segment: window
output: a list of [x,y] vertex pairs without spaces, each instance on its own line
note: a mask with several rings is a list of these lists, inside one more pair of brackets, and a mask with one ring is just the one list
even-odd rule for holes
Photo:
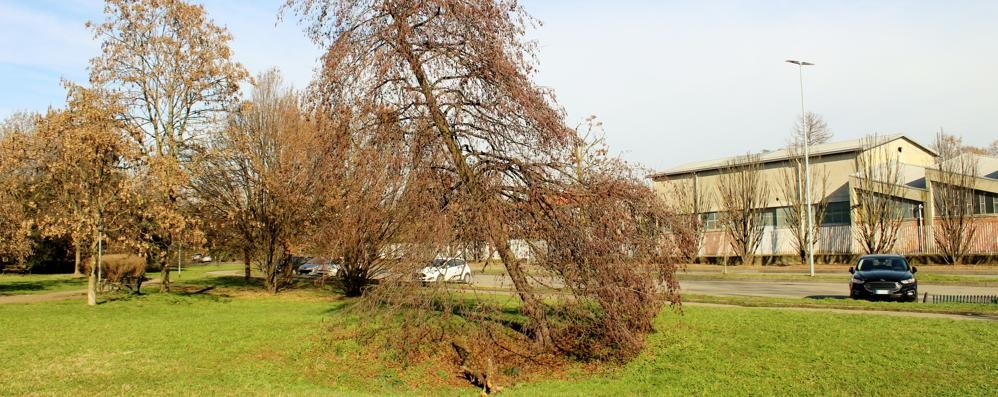
[[794,215],[790,215],[794,209],[788,206],[789,207],[781,207],[777,209],[776,214],[776,227],[787,227],[789,223]]
[[973,206],[973,214],[994,214],[998,213],[998,194],[981,191],[975,191],[974,194],[975,198]]
[[703,219],[704,223],[706,229],[717,229],[721,227],[717,219],[717,212],[711,212],[702,214]]
[[858,205],[868,204],[889,210],[889,211],[899,213],[904,220],[916,219],[919,215],[921,203],[917,201],[895,197],[888,197],[881,194],[875,194],[870,197],[865,197],[866,193],[859,192],[860,197]]
[[768,208],[760,210],[757,214],[757,221],[763,226],[776,226],[777,208]]
[[826,206],[823,218],[821,222],[822,225],[846,225],[850,223],[850,207],[849,202],[829,202]]

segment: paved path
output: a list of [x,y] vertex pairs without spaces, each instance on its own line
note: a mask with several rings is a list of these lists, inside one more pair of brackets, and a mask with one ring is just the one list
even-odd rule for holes
[[[725,296],[750,296],[798,298],[848,297],[848,285],[847,280],[841,283],[829,282],[810,282],[755,280],[680,280],[681,293]],[[932,295],[998,295],[998,287],[948,285],[935,285],[926,283],[919,285],[919,296],[925,293]],[[474,284],[489,287],[511,287],[512,283],[508,276],[502,275],[474,275]],[[543,279],[538,280],[543,283],[554,284]]]
[[783,310],[813,312],[824,312],[863,315],[881,315],[901,317],[936,318],[959,320],[967,320],[998,321],[998,317],[991,316],[956,314],[932,313],[908,311],[865,310],[859,310],[828,308],[777,307],[748,306],[695,302],[683,302],[683,306],[729,307],[747,309],[774,310]]
[[86,295],[86,289],[79,290],[61,291],[56,292],[18,295],[0,296],[0,304],[33,303],[67,299],[75,297],[82,297]]
[[[728,296],[752,296],[797,298],[848,297],[848,283],[776,281],[770,281],[686,280],[680,280],[681,292],[697,294]],[[930,295],[998,295],[998,287],[920,284],[918,291],[920,296],[926,293]]]
[[[45,293],[29,294],[18,295],[0,296],[0,304],[34,303],[51,301],[62,300],[78,297],[84,297],[87,292],[86,288],[77,290],[61,291]],[[160,280],[158,278],[144,282],[142,286],[158,285]]]

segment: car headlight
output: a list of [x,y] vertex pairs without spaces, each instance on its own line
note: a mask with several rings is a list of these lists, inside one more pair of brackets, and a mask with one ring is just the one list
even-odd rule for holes
[[856,278],[852,278],[851,281],[852,284],[862,284],[866,281],[861,279]]
[[905,285],[914,283],[915,282],[915,278],[913,277],[905,280],[901,280],[900,283]]

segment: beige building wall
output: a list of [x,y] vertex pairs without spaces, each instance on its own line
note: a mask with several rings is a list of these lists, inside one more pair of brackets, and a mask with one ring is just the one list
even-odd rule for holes
[[[850,201],[849,179],[855,172],[855,160],[861,151],[856,151],[819,156],[811,158],[812,188],[813,201],[817,201],[822,189],[820,183],[823,174],[827,177],[824,189],[824,196],[828,202]],[[711,169],[693,173],[681,173],[653,179],[653,187],[670,205],[675,196],[673,193],[677,187],[689,189],[692,185],[714,197],[710,201],[711,205],[705,212],[719,211],[719,201],[716,197],[718,184],[721,178],[719,169]],[[762,179],[770,189],[769,199],[766,208],[789,206],[789,202],[782,194],[782,186],[785,182],[785,174],[794,179],[797,172],[797,164],[789,160],[780,160],[764,164]],[[935,158],[932,153],[903,137],[898,137],[870,150],[888,150],[895,154],[900,147],[900,161],[904,163],[926,167],[934,164]]]

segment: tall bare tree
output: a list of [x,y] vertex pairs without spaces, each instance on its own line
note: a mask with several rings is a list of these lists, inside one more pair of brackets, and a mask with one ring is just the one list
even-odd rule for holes
[[945,261],[950,264],[960,264],[969,251],[971,243],[976,232],[976,226],[973,222],[974,194],[978,165],[975,155],[962,152],[962,138],[940,132],[936,136],[934,147],[939,155],[936,171],[937,179],[931,182],[935,207],[934,239]]
[[833,135],[826,122],[821,115],[807,111],[805,114],[797,119],[788,144],[792,147],[802,147],[806,136],[809,145],[814,145],[826,143],[832,139]]
[[[813,217],[809,235],[807,224],[807,202],[802,151],[801,147],[790,147],[791,156],[789,161],[793,167],[783,169],[781,182],[779,188],[788,209],[784,212],[786,216],[786,224],[793,234],[793,241],[794,247],[802,263],[806,262],[808,255],[808,249],[817,243],[821,223],[827,208],[828,171],[823,168],[811,167],[811,208]],[[810,245],[807,237],[810,236]]]
[[[488,240],[506,267],[527,318],[526,332],[541,349],[555,348],[558,337],[545,304],[535,292],[523,262],[517,258],[509,243],[512,237],[542,240],[568,237],[545,234],[580,229],[569,227],[554,230],[547,225],[576,219],[560,214],[577,184],[572,176],[571,158],[578,136],[564,124],[563,115],[550,92],[531,83],[535,69],[534,44],[523,39],[525,33],[535,22],[516,1],[427,1],[289,0],[287,6],[307,24],[307,33],[328,51],[323,58],[324,65],[315,86],[321,101],[345,108],[364,106],[370,110],[351,112],[365,117],[353,123],[358,134],[365,134],[379,124],[397,124],[414,154],[427,154],[438,190],[440,224],[454,227],[442,235],[467,241]],[[606,294],[593,297],[607,313],[605,328],[620,331],[606,336],[614,342],[633,347],[651,322],[645,310],[661,303],[660,295],[631,283],[651,282],[636,277],[605,277],[600,287]],[[601,263],[623,275],[633,271],[619,255],[611,262],[609,250]],[[629,322],[620,321],[619,310],[635,310]],[[570,263],[578,256],[543,262],[547,265]],[[597,241],[577,240],[583,253]],[[566,277],[595,277],[599,274],[574,272]],[[617,221],[641,220],[635,211]],[[593,285],[593,279],[578,279],[569,283]],[[651,237],[630,233],[627,238],[646,239]],[[603,204],[620,204],[618,195]],[[613,296],[629,301],[613,301]]]
[[266,288],[275,293],[288,283],[292,270],[291,256],[302,251],[311,235],[316,232],[316,218],[325,205],[328,183],[335,182],[332,165],[340,154],[339,145],[330,139],[337,137],[316,120],[321,118],[304,112],[297,94],[285,85],[275,69],[258,76],[250,101],[232,116],[229,127],[219,131],[212,141],[212,149],[201,162],[205,167],[199,171],[194,186],[216,222],[230,231],[229,235],[244,252],[246,260],[252,259],[264,273]]
[[674,207],[675,221],[669,226],[674,226],[674,238],[678,239],[676,246],[690,247],[684,260],[689,263],[696,261],[701,250],[706,229],[706,221],[705,216],[715,203],[715,192],[700,186],[698,182],[698,176],[695,174],[684,180],[673,181],[671,196],[671,201]]
[[241,65],[231,60],[230,33],[209,19],[203,7],[178,0],[106,0],[103,23],[87,23],[101,44],[102,54],[91,60],[90,79],[92,83],[119,96],[123,107],[119,115],[133,138],[140,143],[144,159],[139,170],[143,175],[143,236],[163,269],[161,289],[168,292],[170,285],[170,269],[166,262],[176,243],[185,239],[191,240],[197,233],[191,231],[196,221],[183,210],[189,203],[189,161],[194,147],[201,143],[207,131],[218,126],[222,115],[231,109],[239,90],[239,85],[248,75]]
[[856,238],[866,253],[887,253],[893,250],[898,237],[898,232],[903,222],[905,209],[903,203],[899,198],[904,188],[902,184],[903,166],[900,162],[899,153],[887,145],[887,139],[876,135],[872,135],[865,138],[862,145],[863,151],[856,157],[854,169],[857,174],[854,188],[856,196],[854,228]]
[[742,264],[752,264],[757,250],[761,242],[766,224],[766,207],[771,193],[767,182],[762,175],[763,166],[758,155],[747,155],[730,161],[720,172],[716,193],[720,204],[719,216],[729,240],[729,244],[740,259]]

